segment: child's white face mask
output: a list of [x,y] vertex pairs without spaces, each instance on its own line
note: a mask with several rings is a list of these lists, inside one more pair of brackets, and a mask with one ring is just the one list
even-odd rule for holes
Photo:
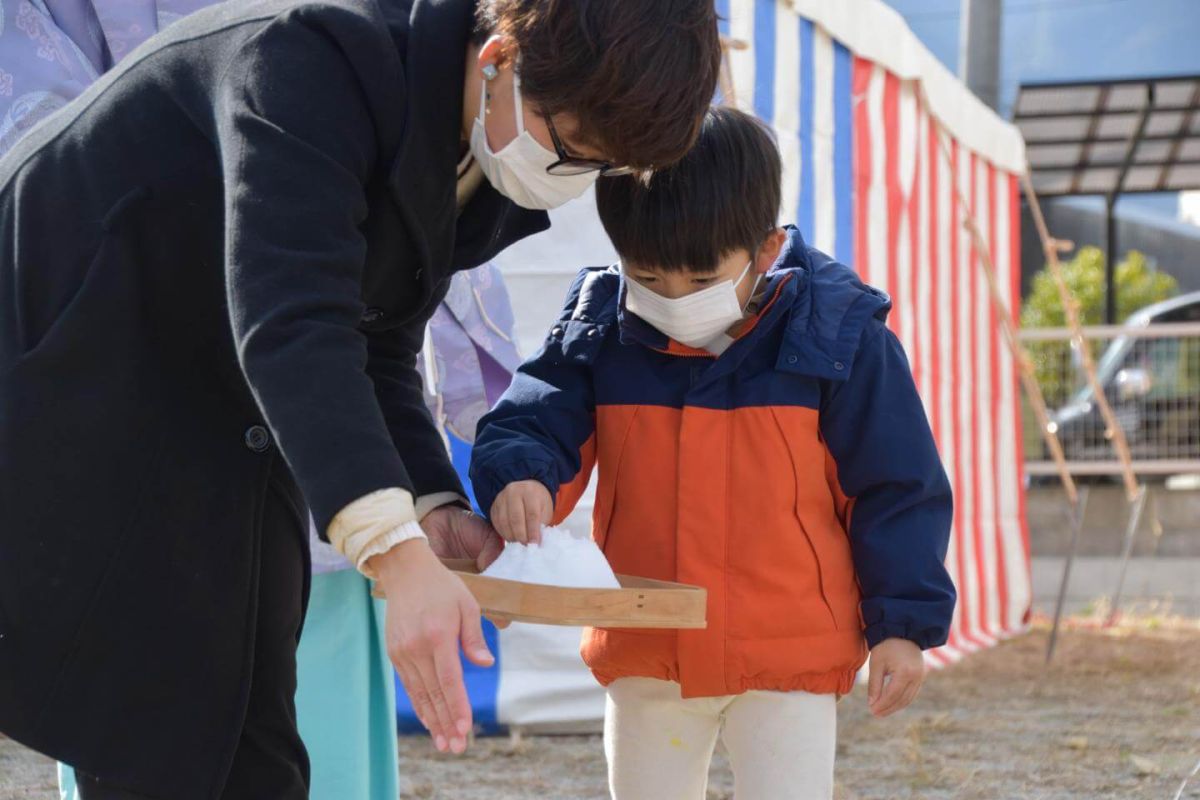
[[626,309],[674,340],[690,347],[703,349],[744,317],[744,308],[737,297],[737,288],[749,273],[753,264],[751,259],[737,280],[729,280],[682,297],[671,299],[659,295],[626,274]]

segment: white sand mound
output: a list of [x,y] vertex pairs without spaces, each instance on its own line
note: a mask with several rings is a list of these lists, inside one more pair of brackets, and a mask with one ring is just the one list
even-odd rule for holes
[[575,535],[561,528],[543,527],[541,544],[508,543],[500,556],[483,572],[485,576],[529,583],[572,588],[621,588],[601,549],[588,537]]

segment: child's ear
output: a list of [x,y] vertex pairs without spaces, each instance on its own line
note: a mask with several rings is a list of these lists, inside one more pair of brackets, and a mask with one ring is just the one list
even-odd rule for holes
[[765,274],[775,264],[788,240],[787,232],[782,228],[775,228],[767,237],[758,252],[755,262],[755,274]]

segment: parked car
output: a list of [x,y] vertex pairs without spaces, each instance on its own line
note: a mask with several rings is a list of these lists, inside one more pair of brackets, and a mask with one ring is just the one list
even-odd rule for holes
[[[1114,339],[1097,363],[1098,379],[1127,438],[1134,460],[1200,460],[1200,334],[1193,335],[1146,338],[1125,335]],[[1092,388],[1086,385],[1051,417],[1068,460],[1110,460],[1115,458]],[[1169,323],[1200,323],[1200,292],[1193,292],[1145,308],[1127,319],[1126,327],[1140,328]]]

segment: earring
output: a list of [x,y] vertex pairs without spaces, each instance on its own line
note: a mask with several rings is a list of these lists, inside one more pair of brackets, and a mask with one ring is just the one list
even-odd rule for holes
[[482,71],[483,76],[486,81],[491,81],[498,77],[499,73],[498,69],[494,64],[490,63],[483,66]]

